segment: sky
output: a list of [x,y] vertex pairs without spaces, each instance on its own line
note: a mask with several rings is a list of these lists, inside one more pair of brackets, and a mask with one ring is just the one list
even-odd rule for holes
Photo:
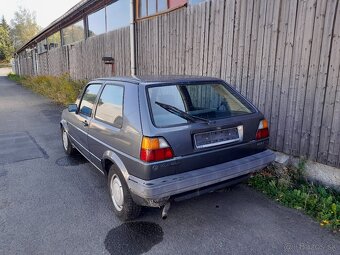
[[4,15],[7,22],[10,23],[10,21],[14,16],[14,12],[21,6],[31,11],[31,12],[36,11],[36,20],[38,24],[43,28],[47,26],[56,19],[58,18],[66,12],[72,7],[76,4],[82,0],[58,0],[54,1],[44,0],[0,0],[0,19]]

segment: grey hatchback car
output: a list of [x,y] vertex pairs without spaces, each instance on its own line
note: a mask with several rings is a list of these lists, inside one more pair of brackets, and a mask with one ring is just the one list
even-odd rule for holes
[[221,79],[205,77],[177,76],[163,77],[123,77],[103,78],[92,81],[83,90],[76,102],[63,111],[60,124],[64,151],[70,155],[77,150],[101,172],[108,177],[108,185],[115,213],[123,220],[129,220],[138,217],[142,206],[163,207],[162,214],[165,218],[171,201],[210,192],[244,180],[251,173],[263,168],[273,161],[275,157],[273,152],[267,149],[269,134],[268,124],[262,113],[234,89]]

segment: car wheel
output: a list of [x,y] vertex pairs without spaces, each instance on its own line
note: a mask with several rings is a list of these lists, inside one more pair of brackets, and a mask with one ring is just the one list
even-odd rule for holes
[[75,150],[72,145],[69,138],[67,133],[65,129],[63,127],[61,130],[62,140],[62,142],[64,150],[67,155],[71,155],[74,154]]
[[137,218],[140,214],[141,210],[141,206],[137,205],[133,200],[125,180],[121,172],[113,166],[110,167],[108,178],[108,182],[109,190],[113,205],[114,212],[120,219],[124,221],[131,220]]

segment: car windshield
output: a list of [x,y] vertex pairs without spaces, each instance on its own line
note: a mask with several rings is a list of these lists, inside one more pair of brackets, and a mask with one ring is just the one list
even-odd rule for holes
[[[221,84],[187,84],[185,85],[177,85],[155,86],[148,88],[148,92],[154,124],[159,127],[163,127],[188,123],[189,122],[194,122],[193,120],[199,121],[200,119],[209,121],[252,113],[252,109],[245,100],[244,100],[232,90]],[[190,116],[194,117],[190,121]]]

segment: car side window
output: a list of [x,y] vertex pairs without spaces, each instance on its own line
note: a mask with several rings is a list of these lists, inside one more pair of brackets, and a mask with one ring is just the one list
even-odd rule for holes
[[123,122],[123,99],[124,89],[122,86],[107,84],[104,88],[99,99],[97,109],[95,114],[95,118],[101,121],[105,122],[114,126],[121,129]]
[[87,86],[86,90],[84,93],[80,104],[79,113],[83,114],[87,116],[91,116],[94,104],[98,93],[101,87],[101,84],[89,84],[91,85]]

